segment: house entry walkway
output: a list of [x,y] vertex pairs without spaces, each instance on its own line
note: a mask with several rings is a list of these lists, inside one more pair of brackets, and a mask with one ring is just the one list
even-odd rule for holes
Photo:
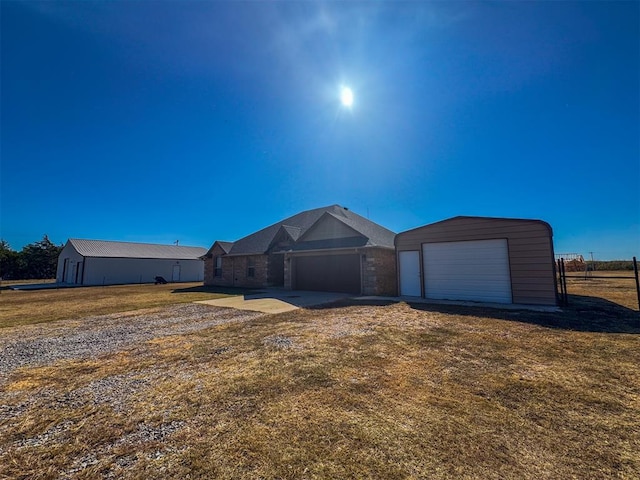
[[291,311],[301,308],[312,307],[331,303],[353,296],[343,293],[304,291],[293,291],[278,289],[266,289],[258,293],[248,295],[228,297],[218,299],[198,301],[196,303],[208,305],[269,313],[281,313]]

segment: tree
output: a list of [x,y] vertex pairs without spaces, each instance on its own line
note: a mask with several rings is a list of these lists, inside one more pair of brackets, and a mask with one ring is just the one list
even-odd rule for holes
[[46,233],[41,241],[31,244],[25,246],[20,253],[19,260],[22,279],[43,279],[54,278],[56,273],[58,257],[63,247],[57,246],[49,240]]
[[20,254],[12,249],[9,243],[3,239],[0,239],[0,278],[5,279],[15,279],[21,277],[20,266]]

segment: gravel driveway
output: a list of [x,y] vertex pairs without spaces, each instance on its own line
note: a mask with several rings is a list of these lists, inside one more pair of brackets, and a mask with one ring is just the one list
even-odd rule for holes
[[265,315],[260,313],[195,304],[181,304],[172,306],[146,310],[87,317],[79,320],[69,320],[47,324],[17,327],[0,330],[0,386],[4,383],[9,375],[16,369],[25,366],[45,365],[59,360],[90,358],[117,351],[137,343],[164,336],[187,333],[230,322],[242,322]]

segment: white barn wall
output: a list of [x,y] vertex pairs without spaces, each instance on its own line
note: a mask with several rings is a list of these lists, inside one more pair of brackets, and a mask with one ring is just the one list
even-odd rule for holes
[[204,275],[204,262],[199,260],[151,259],[135,258],[110,258],[86,257],[85,262],[84,285],[101,285],[139,283],[153,283],[156,276],[161,276],[171,283],[174,265],[180,265],[180,282],[203,281]]
[[[67,243],[61,252],[58,258],[56,277],[56,282],[61,283],[66,283],[70,279],[70,275],[76,270],[73,269],[77,268],[77,264],[84,261],[84,257],[77,252],[73,246],[68,241]],[[65,259],[68,259],[68,268],[67,272],[64,272],[64,265]],[[68,278],[63,278],[63,274],[67,277]],[[77,282],[80,283],[81,279]]]

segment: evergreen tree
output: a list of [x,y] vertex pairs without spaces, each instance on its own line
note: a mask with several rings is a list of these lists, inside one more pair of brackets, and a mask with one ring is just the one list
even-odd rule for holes
[[20,265],[20,254],[12,249],[9,243],[3,239],[0,239],[0,278],[5,279],[16,279],[21,278]]
[[58,257],[63,247],[57,246],[49,240],[46,233],[41,241],[31,244],[25,246],[20,253],[20,259],[22,279],[45,279],[54,278],[56,273]]

